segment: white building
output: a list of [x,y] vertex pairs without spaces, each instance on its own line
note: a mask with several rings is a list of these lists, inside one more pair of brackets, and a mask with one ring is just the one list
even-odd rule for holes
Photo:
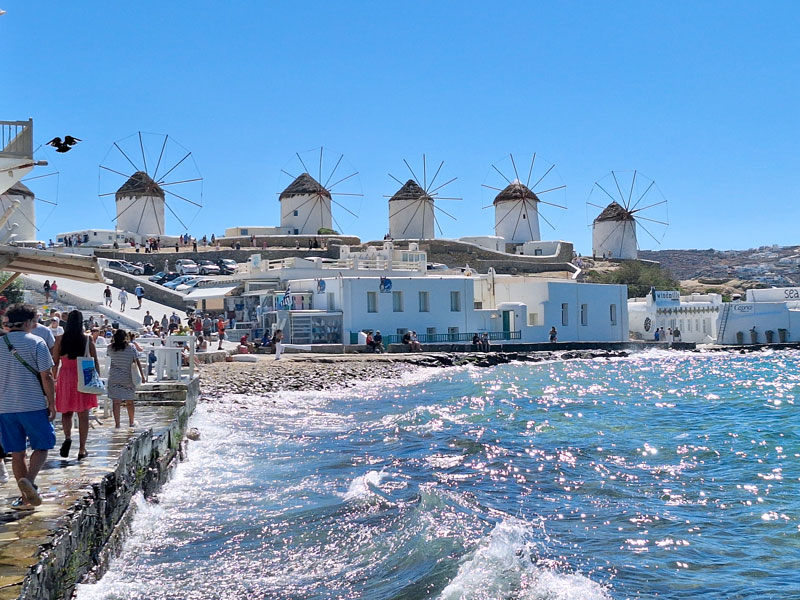
[[785,287],[783,288],[751,289],[746,292],[745,301],[726,303],[720,317],[719,335],[716,343],[725,344],[767,343],[800,341],[800,287]]
[[[661,328],[680,331],[680,338],[682,342],[711,343],[716,340],[718,320],[723,304],[721,294],[693,294],[682,297],[678,291],[652,291],[644,298],[629,299],[627,303],[631,337],[636,339],[653,340],[656,329]],[[661,341],[673,341],[664,337]]]
[[224,234],[226,238],[235,237],[245,237],[254,235],[258,236],[287,235],[292,235],[296,232],[294,227],[251,226],[235,226],[237,227],[226,228]]
[[116,225],[119,230],[135,233],[145,237],[165,235],[165,194],[161,187],[145,172],[137,171],[118,190],[115,195],[116,201]]
[[248,323],[261,319],[255,330],[281,328],[290,343],[301,344],[328,343],[356,343],[359,332],[370,329],[381,331],[388,343],[395,341],[407,330],[415,330],[423,342],[469,342],[475,332],[487,332],[493,341],[528,343],[547,342],[550,328],[556,326],[559,341],[618,342],[628,340],[627,286],[580,283],[573,280],[513,275],[444,273],[429,274],[426,268],[427,256],[412,243],[407,249],[395,249],[390,241],[381,249],[369,247],[365,252],[352,252],[344,246],[339,261],[294,258],[283,261],[250,260],[244,296],[226,299],[229,310],[233,307],[236,319]]
[[435,238],[434,199],[429,195],[413,180],[409,180],[389,199],[389,235],[394,239],[431,239]]
[[280,233],[307,235],[313,235],[318,233],[320,229],[332,229],[331,194],[326,188],[307,173],[302,173],[279,196],[281,210]]

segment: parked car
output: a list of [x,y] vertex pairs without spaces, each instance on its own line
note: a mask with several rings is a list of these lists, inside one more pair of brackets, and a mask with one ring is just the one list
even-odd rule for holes
[[127,273],[133,275],[143,275],[144,271],[143,268],[132,264],[126,261],[120,260],[110,260],[107,265],[107,268]]
[[177,286],[199,277],[198,275],[182,275],[170,281],[163,284],[166,288],[174,290]]
[[211,279],[199,277],[190,280],[175,287],[175,291],[182,292],[187,292],[191,290],[198,285],[202,283],[215,281]]
[[194,274],[198,274],[199,271],[197,263],[191,259],[180,259],[176,261],[176,269],[181,275]]
[[198,262],[199,273],[202,275],[217,275],[221,273],[221,270],[219,266],[213,262],[209,260],[202,260]]
[[220,270],[220,273],[227,275],[230,275],[238,272],[238,264],[232,259],[220,259],[216,261],[216,263]]
[[181,275],[176,272],[159,272],[149,277],[149,281],[159,284],[163,284],[173,280]]

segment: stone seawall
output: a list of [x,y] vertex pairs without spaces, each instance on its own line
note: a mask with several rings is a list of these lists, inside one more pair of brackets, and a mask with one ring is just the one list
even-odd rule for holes
[[125,527],[132,516],[131,502],[134,495],[141,491],[147,497],[157,492],[182,454],[182,442],[188,419],[194,410],[199,394],[199,378],[186,385],[174,384],[155,385],[151,391],[137,398],[137,404],[153,404],[176,407],[175,417],[163,427],[149,429],[130,439],[120,453],[115,469],[92,484],[90,492],[77,501],[55,530],[51,531],[49,542],[40,546],[37,563],[31,566],[22,584],[19,600],[56,600],[70,597],[76,585],[91,571],[98,577],[104,573],[110,559],[123,540]]

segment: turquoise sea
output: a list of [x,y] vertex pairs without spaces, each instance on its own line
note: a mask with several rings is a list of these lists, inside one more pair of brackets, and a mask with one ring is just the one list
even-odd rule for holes
[[336,598],[399,599],[799,598],[800,586],[800,352],[767,352],[755,354],[651,352],[624,359],[511,364],[492,368],[424,369],[401,380],[370,382],[334,394],[281,393],[265,397],[232,396],[201,404],[191,421],[203,434],[154,504],[139,499],[130,537],[106,576],[95,584],[79,586],[78,599]]

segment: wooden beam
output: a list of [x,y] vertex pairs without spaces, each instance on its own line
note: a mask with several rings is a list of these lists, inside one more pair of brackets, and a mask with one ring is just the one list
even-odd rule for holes
[[20,272],[14,272],[5,282],[0,285],[0,293],[1,293],[7,289],[13,281],[17,279],[21,274]]

